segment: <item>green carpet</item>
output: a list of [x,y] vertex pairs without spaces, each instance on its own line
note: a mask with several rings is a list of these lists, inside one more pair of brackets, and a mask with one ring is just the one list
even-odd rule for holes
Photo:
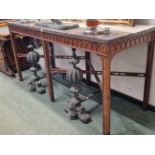
[[[94,109],[91,113],[92,118],[92,122],[88,124],[84,124],[77,120],[69,120],[66,116],[64,111],[64,107],[66,103],[70,96],[69,88],[63,85],[55,80],[53,80],[55,97],[56,101],[52,103],[48,99],[48,93],[41,95],[34,93],[30,93],[27,87],[28,80],[30,72],[26,71],[27,72],[23,72],[24,80],[23,82],[18,81],[18,79],[12,79],[0,73],[0,134],[15,135],[23,134],[48,135],[48,134],[53,135],[98,135],[102,134],[102,121],[101,100],[101,96],[100,94],[85,102],[84,103],[88,112]],[[131,102],[116,96],[112,96],[111,124],[111,134],[155,134],[155,113],[148,111],[143,111],[140,107],[135,105]],[[96,89],[92,86],[86,86],[83,82],[81,85],[83,95],[87,95],[92,91]],[[59,76],[55,78],[61,80]]]

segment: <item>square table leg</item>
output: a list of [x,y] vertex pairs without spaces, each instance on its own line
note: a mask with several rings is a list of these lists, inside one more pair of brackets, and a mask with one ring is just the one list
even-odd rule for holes
[[23,81],[23,77],[21,72],[20,65],[18,59],[17,51],[15,37],[15,33],[14,35],[11,31],[10,33],[11,44],[12,46],[13,52],[15,63],[18,76],[19,80],[22,81]]
[[54,46],[53,43],[49,43],[49,47],[52,58],[51,56],[51,64],[52,68],[56,68],[56,64],[54,56],[55,56],[54,50]]
[[42,42],[44,55],[45,66],[46,70],[46,76],[48,83],[48,91],[49,97],[51,101],[54,101],[54,95],[53,86],[52,79],[51,69],[50,65],[51,67],[50,62],[51,58],[50,57],[50,51],[48,50],[49,48],[48,47],[49,43],[43,40]]
[[107,57],[102,57],[101,55],[102,69],[102,111],[103,119],[102,117],[103,123],[103,134],[107,135],[110,134],[110,115],[111,103],[111,99],[110,82],[110,70],[111,62],[111,58]]
[[[85,52],[85,67],[86,71],[91,71],[90,70],[90,67],[88,61],[90,62],[91,60],[90,61],[91,57],[90,59],[90,53],[86,51]],[[89,86],[91,83],[91,74],[88,72],[86,74],[86,81]]]
[[146,109],[148,107],[149,103],[150,89],[151,83],[152,69],[153,61],[154,49],[155,41],[152,41],[148,42],[147,56],[146,69],[146,74],[144,88],[144,93],[143,104],[143,108]]

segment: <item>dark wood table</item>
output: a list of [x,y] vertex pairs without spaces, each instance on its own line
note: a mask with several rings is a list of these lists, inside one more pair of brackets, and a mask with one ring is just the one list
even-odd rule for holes
[[[13,56],[13,52],[11,44],[10,36],[8,26],[0,26],[0,71],[9,76],[14,77],[15,75],[16,70],[15,61]],[[18,45],[18,47],[17,52],[24,53],[28,52],[27,51],[27,47],[28,43],[29,42],[27,37],[24,38],[19,35],[16,35],[15,40]],[[27,63],[25,58],[21,58],[23,59],[20,59],[21,67],[22,70],[28,69],[30,65]]]
[[[81,33],[83,29],[82,27],[70,30],[61,30],[47,29],[35,26],[35,23],[25,23],[15,22],[9,24],[10,31],[13,50],[17,68],[19,79],[22,80],[22,75],[20,70],[20,66],[18,60],[18,56],[16,50],[16,46],[14,38],[15,34],[19,34],[24,36],[28,36],[39,39],[42,41],[43,48],[47,75],[48,85],[48,91],[50,100],[54,101],[54,97],[51,76],[52,76],[51,72],[50,63],[50,58],[48,46],[49,43],[55,43],[88,52],[97,54],[99,57],[102,64],[102,71],[95,73],[102,73],[102,80],[101,87],[103,99],[102,98],[103,116],[103,134],[110,134],[110,117],[111,103],[110,80],[110,75],[119,76],[133,76],[144,77],[145,79],[144,91],[143,106],[145,108],[147,108],[149,100],[150,88],[151,75],[154,49],[155,37],[155,27],[153,26],[136,25],[133,27],[125,26],[119,27],[111,26],[111,35],[85,35]],[[125,72],[110,72],[112,58],[118,53],[124,50],[135,46],[139,44],[143,44],[144,43],[148,43],[147,56],[146,71],[145,73]]]

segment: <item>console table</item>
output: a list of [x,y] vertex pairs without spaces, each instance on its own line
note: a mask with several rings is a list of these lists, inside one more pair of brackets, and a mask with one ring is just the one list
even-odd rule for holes
[[[16,51],[15,34],[19,34],[25,36],[33,37],[42,41],[43,48],[47,75],[48,85],[48,91],[50,100],[54,101],[54,98],[51,75],[51,61],[53,60],[50,56],[48,47],[49,43],[55,43],[84,51],[97,54],[99,57],[102,64],[102,71],[93,71],[97,77],[98,74],[102,74],[102,81],[100,85],[102,92],[103,100],[102,98],[103,116],[103,134],[110,134],[110,112],[111,106],[110,79],[110,75],[119,76],[133,76],[144,77],[145,79],[144,91],[143,106],[145,108],[147,108],[149,99],[151,75],[153,58],[155,38],[155,27],[153,26],[136,25],[133,27],[127,27],[122,28],[111,26],[111,35],[86,35],[82,34],[83,27],[67,30],[58,30],[43,28],[37,26],[33,23],[21,23],[19,20],[18,22],[10,23],[9,26],[11,36],[11,40],[13,49],[16,66],[18,73],[19,79],[22,80],[22,76],[18,59],[18,55]],[[145,73],[125,72],[110,72],[112,58],[118,53],[124,50],[135,46],[139,44],[143,44],[144,43],[148,43],[146,71]]]

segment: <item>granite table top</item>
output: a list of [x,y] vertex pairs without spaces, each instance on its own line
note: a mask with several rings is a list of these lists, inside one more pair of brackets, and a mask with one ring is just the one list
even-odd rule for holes
[[[128,38],[132,37],[146,33],[150,32],[155,31],[155,26],[153,25],[136,25],[132,27],[133,26],[121,25],[102,25],[98,27],[102,28],[109,27],[110,29],[110,34],[108,35],[101,34],[93,35],[84,34],[82,33],[85,28],[86,28],[85,24],[79,24],[79,27],[77,28],[66,30],[62,30],[52,29],[46,28],[39,26],[36,25],[36,22],[31,22],[25,23],[27,22],[22,23],[21,21],[17,21],[15,22],[9,23],[10,26],[14,26],[26,28],[40,31],[57,35],[74,38],[78,39],[82,39],[91,41],[103,43],[107,43],[120,39]],[[5,32],[8,30],[6,29],[2,30]],[[42,22],[46,22],[48,21],[44,21]]]

